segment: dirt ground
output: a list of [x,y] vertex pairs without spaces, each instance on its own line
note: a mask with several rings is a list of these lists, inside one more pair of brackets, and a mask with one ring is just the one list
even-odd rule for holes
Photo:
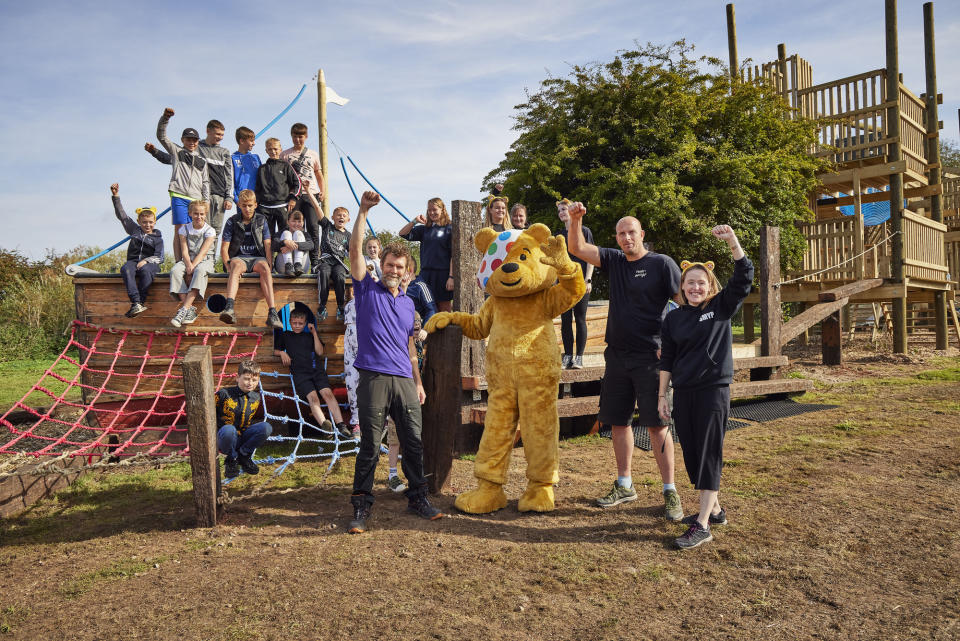
[[[714,528],[714,542],[683,553],[670,546],[683,527],[663,521],[659,481],[652,455],[637,450],[633,467],[640,500],[607,510],[593,507],[593,499],[607,492],[615,471],[610,441],[591,436],[562,443],[558,511],[548,515],[519,515],[515,505],[524,485],[522,448],[514,452],[507,508],[489,516],[454,515],[428,524],[405,512],[405,501],[379,484],[371,532],[356,537],[346,534],[352,458],[327,478],[325,486],[232,502],[216,529],[193,529],[188,468],[152,475],[109,475],[74,488],[16,518],[0,522],[0,638],[23,639],[636,639],[956,639],[960,634],[960,382],[960,356],[921,348],[901,357],[867,345],[846,352],[844,366],[820,367],[815,349],[794,352],[793,374],[815,379],[818,389],[803,400],[839,404],[839,408],[745,427],[727,434],[721,499],[731,523]],[[454,494],[473,485],[471,461],[457,460],[451,490],[434,501],[451,512]],[[677,483],[688,513],[696,500],[677,451]]]

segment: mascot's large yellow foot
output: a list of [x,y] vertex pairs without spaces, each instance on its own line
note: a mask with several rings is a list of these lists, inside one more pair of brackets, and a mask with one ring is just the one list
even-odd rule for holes
[[521,512],[548,512],[555,510],[554,491],[553,484],[546,484],[530,482],[526,490],[518,502],[518,510]]
[[507,503],[507,499],[503,490],[502,485],[481,479],[478,479],[478,488],[458,495],[454,503],[455,507],[464,512],[475,514],[483,514],[496,511],[505,507]]

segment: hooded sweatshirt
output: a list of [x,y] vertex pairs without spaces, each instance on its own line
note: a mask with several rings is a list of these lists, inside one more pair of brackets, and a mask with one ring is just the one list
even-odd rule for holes
[[171,196],[181,197],[190,200],[204,199],[209,201],[210,191],[208,168],[208,162],[197,152],[190,152],[174,143],[167,137],[166,130],[169,117],[165,113],[159,120],[157,130],[157,138],[169,154],[172,167],[171,177],[168,187]]

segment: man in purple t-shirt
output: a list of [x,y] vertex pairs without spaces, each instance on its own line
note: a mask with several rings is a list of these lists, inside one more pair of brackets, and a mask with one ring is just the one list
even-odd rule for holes
[[349,247],[354,299],[356,309],[358,350],[354,364],[359,374],[357,395],[361,443],[356,460],[352,500],[354,515],[348,530],[353,534],[365,532],[374,500],[372,489],[387,413],[393,418],[403,452],[402,467],[409,486],[405,493],[408,499],[408,510],[431,521],[442,517],[443,513],[431,505],[427,497],[427,484],[423,469],[423,448],[421,438],[421,405],[426,398],[420,377],[414,341],[414,303],[399,287],[411,254],[406,246],[398,243],[388,244],[381,253],[382,280],[376,282],[367,271],[362,248],[368,210],[379,203],[380,197],[376,192],[368,191],[363,194]]

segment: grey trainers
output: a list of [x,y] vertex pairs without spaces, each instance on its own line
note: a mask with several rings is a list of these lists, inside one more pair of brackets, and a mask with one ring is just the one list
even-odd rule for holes
[[189,306],[191,307],[186,308],[186,312],[182,320],[182,324],[187,325],[191,324],[198,319],[198,312],[194,306]]
[[688,528],[685,534],[675,540],[675,545],[682,550],[691,549],[713,540],[712,534],[710,530],[705,528],[696,521]]
[[237,319],[236,320],[236,315],[233,303],[228,303],[220,314],[219,318],[221,322],[229,324],[235,324]]
[[570,364],[571,369],[583,369],[583,359],[582,355],[575,355],[573,358],[571,365]]
[[403,492],[406,488],[406,486],[400,478],[399,476],[393,476],[388,479],[387,484],[388,488],[395,493],[399,493]]
[[[711,527],[715,525],[726,525],[728,522],[725,510],[721,508],[720,512],[717,514],[710,514],[708,518],[708,523]],[[681,523],[688,525],[691,525],[698,520],[698,514],[692,514],[681,519]]]
[[280,319],[277,311],[275,308],[271,308],[268,312],[268,314],[266,322],[266,326],[277,329],[283,329],[283,324]]
[[125,315],[130,318],[135,317],[141,314],[148,309],[146,306],[138,302],[134,302],[136,303],[132,303],[128,311]]
[[569,369],[572,363],[572,355],[568,354],[563,354],[562,358],[561,367],[563,369]]
[[663,492],[665,507],[665,516],[667,520],[674,522],[679,522],[683,517],[683,511],[678,493],[674,490],[667,490]]
[[637,497],[636,491],[633,487],[625,488],[615,481],[612,490],[604,497],[597,499],[596,504],[600,507],[606,508],[615,506],[625,502],[635,501]]
[[180,307],[177,311],[174,317],[171,319],[170,323],[173,327],[178,328],[183,324],[187,312],[187,308]]

